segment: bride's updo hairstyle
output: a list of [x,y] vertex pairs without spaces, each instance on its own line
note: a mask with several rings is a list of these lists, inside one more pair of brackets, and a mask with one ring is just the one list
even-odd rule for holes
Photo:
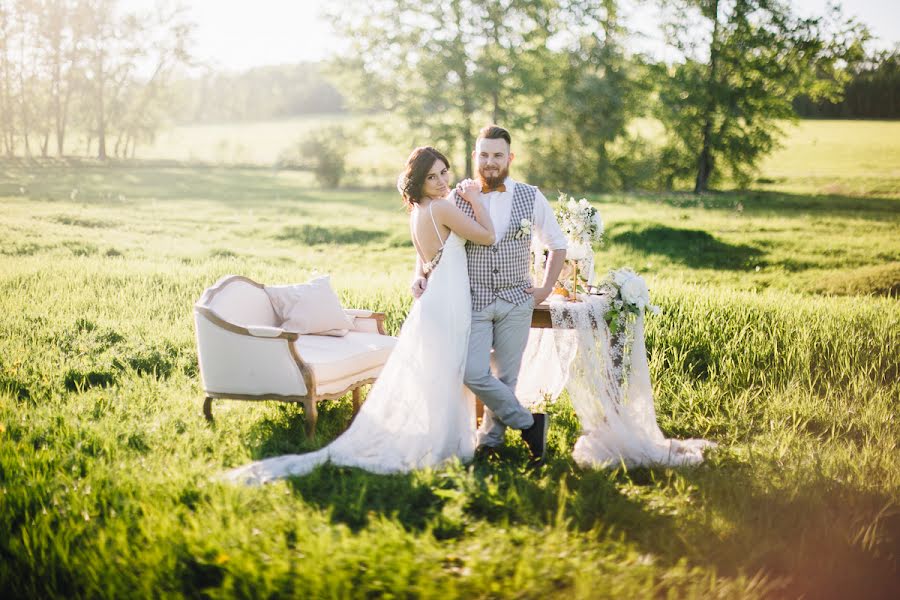
[[441,161],[449,169],[450,164],[446,156],[432,146],[417,147],[410,155],[407,160],[405,168],[398,178],[397,188],[408,211],[422,199],[425,180],[429,172],[436,161]]

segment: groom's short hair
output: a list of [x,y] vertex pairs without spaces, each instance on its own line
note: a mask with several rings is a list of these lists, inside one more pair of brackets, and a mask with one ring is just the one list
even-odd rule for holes
[[476,139],[476,144],[479,139],[504,139],[511,147],[511,136],[507,130],[495,124],[490,124],[481,129]]

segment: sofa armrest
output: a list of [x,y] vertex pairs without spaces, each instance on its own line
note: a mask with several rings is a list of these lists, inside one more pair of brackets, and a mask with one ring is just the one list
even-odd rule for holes
[[386,316],[384,313],[361,309],[351,309],[344,309],[345,314],[353,318],[354,322],[353,331],[372,333],[377,333],[382,335],[386,335],[383,322]]
[[296,341],[300,335],[295,332],[290,332],[278,327],[266,326],[244,326],[233,323],[226,320],[213,310],[207,306],[199,305],[195,305],[195,310],[204,316],[215,325],[233,333],[258,338],[266,338],[285,339],[289,341]]
[[285,330],[279,327],[267,326],[247,326],[246,329],[248,330],[249,334],[255,337],[268,338],[276,338],[281,337],[281,334],[285,333]]
[[[307,364],[298,356],[293,342],[282,333],[275,337],[262,337],[233,330],[216,323],[202,311],[198,310],[194,313],[198,351],[197,355],[203,387],[209,397],[235,397],[254,398],[268,396],[302,398],[315,390],[315,376]],[[270,335],[276,332],[263,332]]]

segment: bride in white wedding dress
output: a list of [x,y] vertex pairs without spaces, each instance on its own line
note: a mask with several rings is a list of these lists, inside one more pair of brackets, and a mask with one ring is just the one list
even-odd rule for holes
[[225,480],[256,485],[278,478],[305,474],[324,463],[361,468],[376,473],[402,472],[439,465],[456,457],[465,462],[473,457],[476,442],[474,405],[464,392],[463,380],[471,318],[471,299],[465,248],[466,239],[489,246],[496,240],[493,225],[480,199],[480,185],[467,179],[456,189],[475,211],[475,221],[446,199],[449,193],[449,160],[433,147],[420,147],[412,152],[397,185],[410,211],[410,231],[417,253],[417,272],[428,275],[427,288],[415,301],[401,329],[396,346],[350,427],[330,444],[315,452],[264,459],[226,472]]

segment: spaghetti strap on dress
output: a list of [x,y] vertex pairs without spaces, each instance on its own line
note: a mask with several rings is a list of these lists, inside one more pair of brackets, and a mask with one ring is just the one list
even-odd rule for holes
[[441,242],[441,246],[430,261],[425,262],[423,257],[423,271],[427,276],[439,263],[446,244],[446,241],[442,237],[433,215],[433,202],[429,205],[429,209],[430,216],[438,238]]

